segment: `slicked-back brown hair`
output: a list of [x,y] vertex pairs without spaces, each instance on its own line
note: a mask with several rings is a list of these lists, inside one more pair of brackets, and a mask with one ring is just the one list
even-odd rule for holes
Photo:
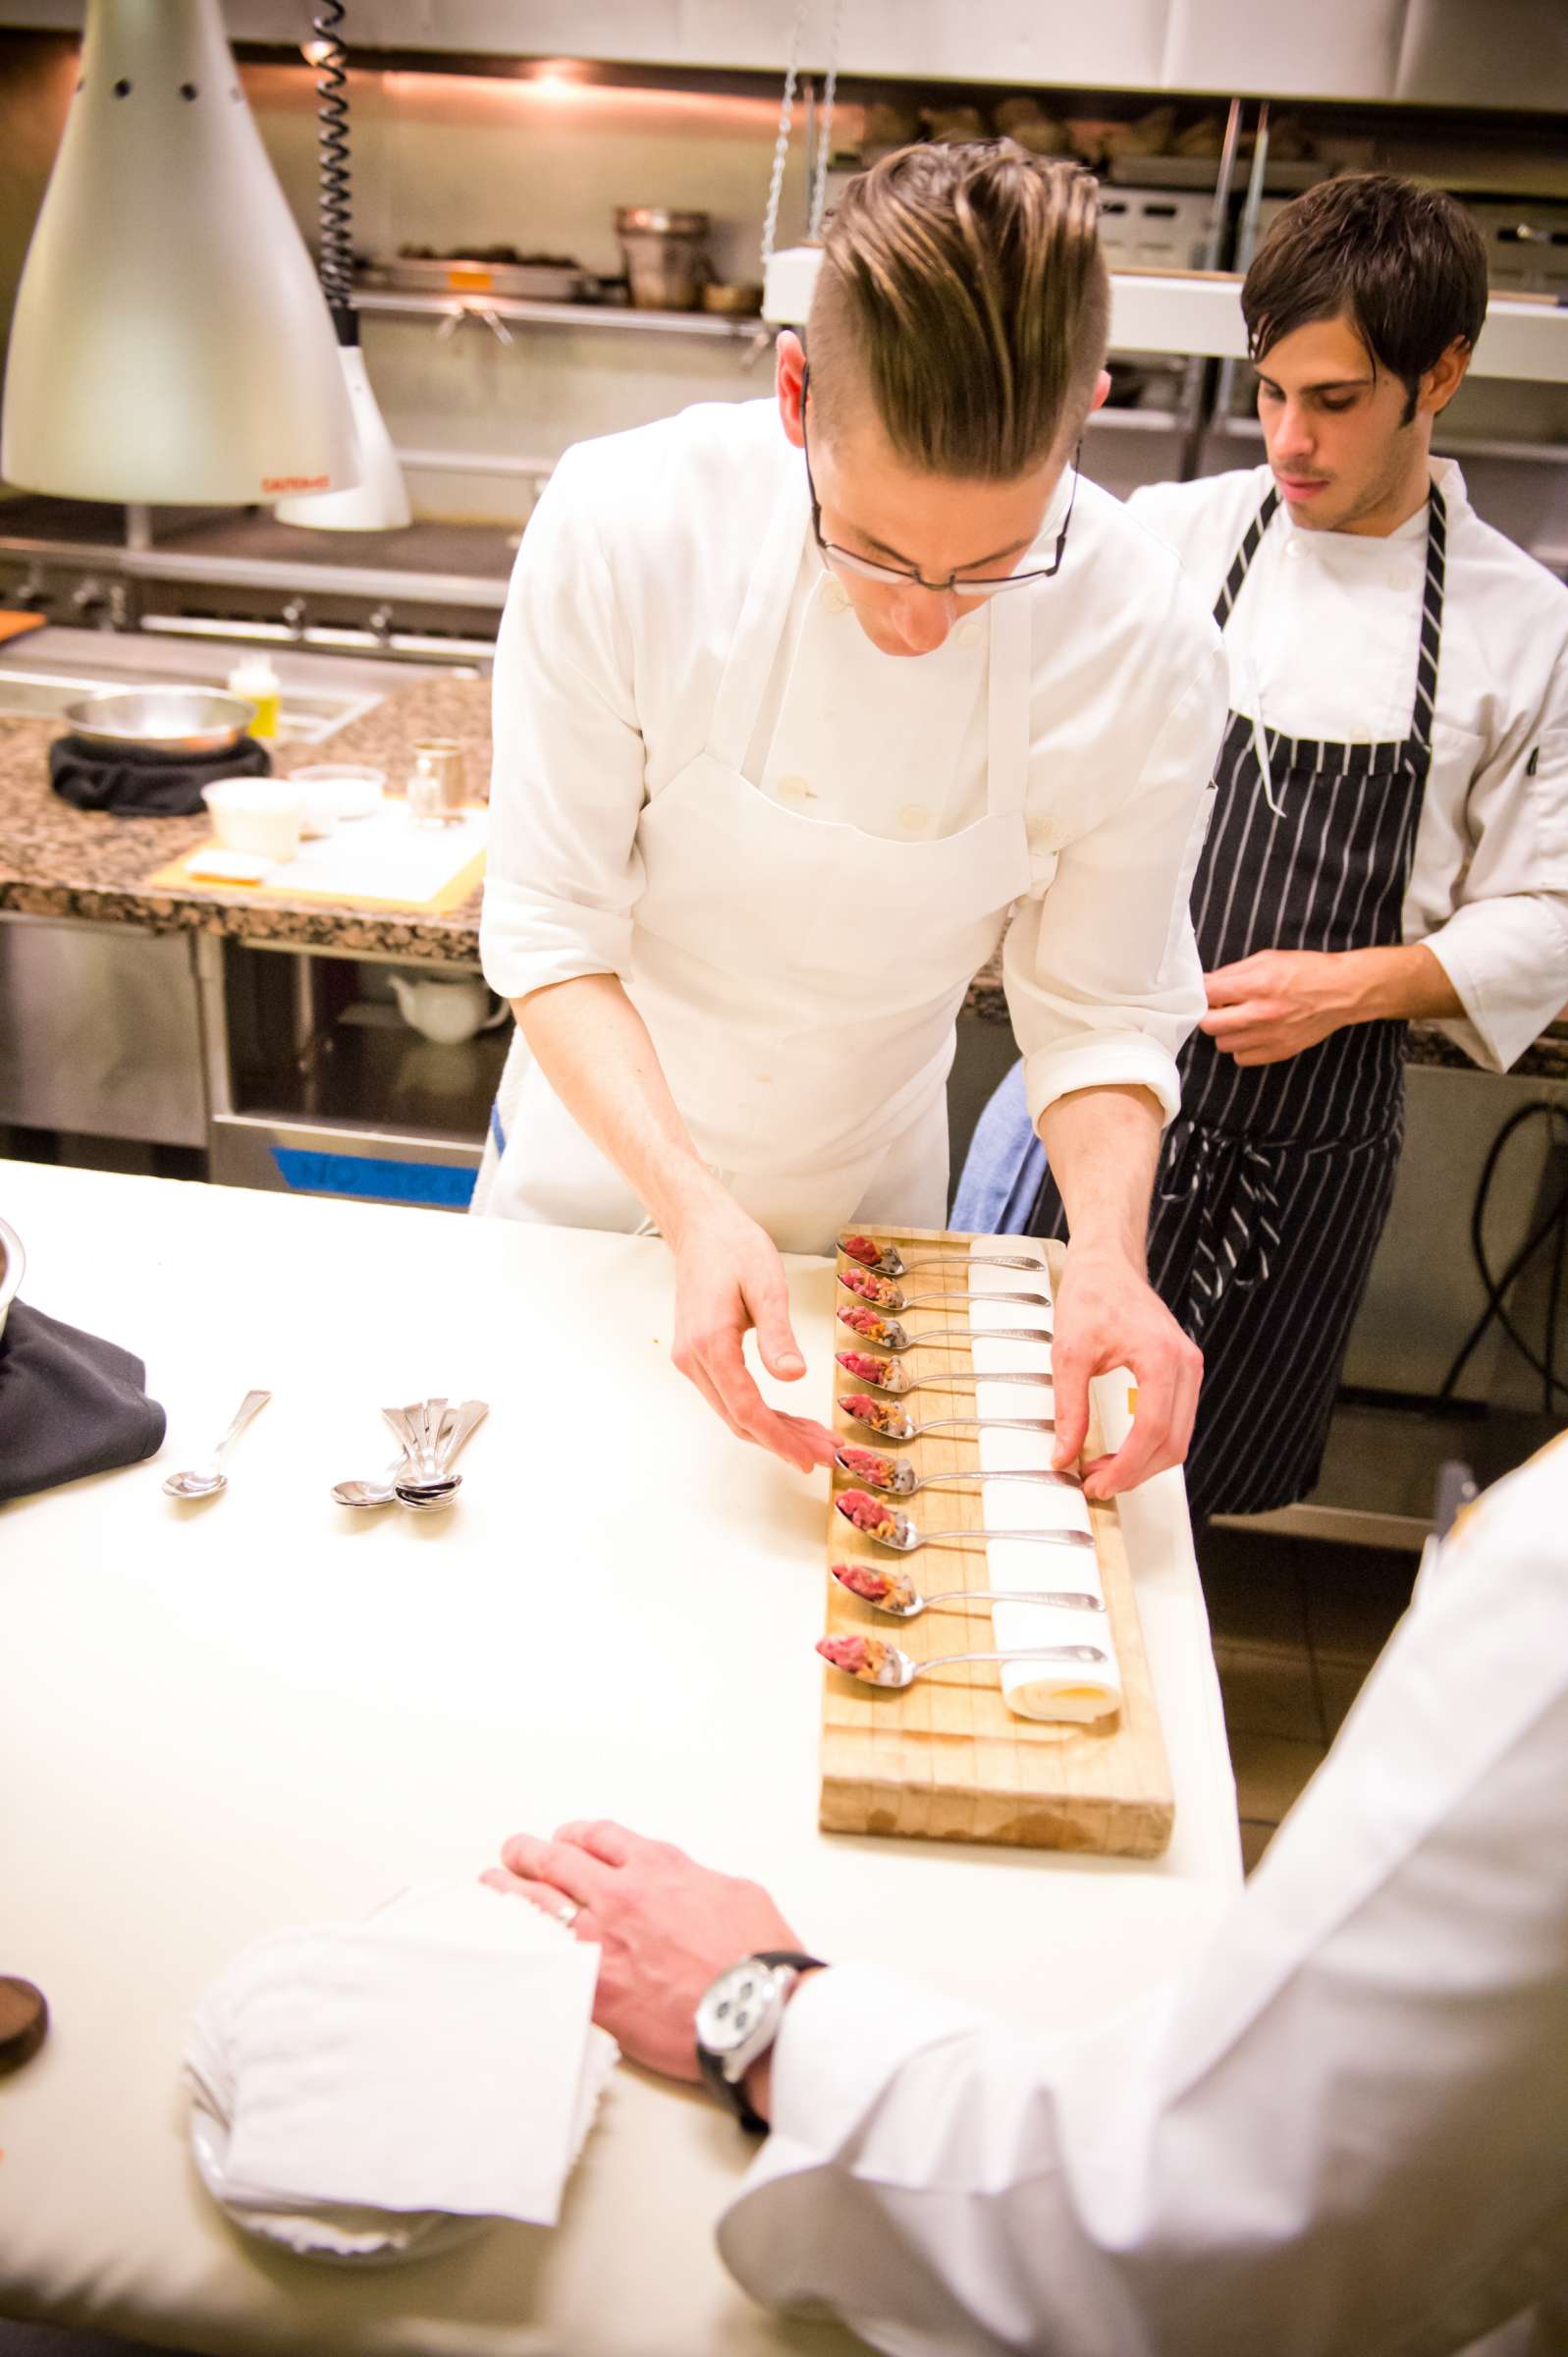
[[1280,339],[1309,323],[1345,315],[1377,365],[1402,380],[1408,395],[1405,423],[1413,417],[1420,379],[1458,339],[1473,348],[1487,310],[1486,248],[1477,225],[1462,205],[1441,191],[1385,173],[1335,178],[1313,188],[1282,210],[1258,249],[1244,283],[1241,299],[1251,356],[1259,365]]
[[892,451],[919,470],[977,480],[1007,480],[1035,468],[1077,433],[1087,411],[1107,349],[1110,288],[1098,240],[1097,183],[1076,165],[1038,160],[1007,139],[905,147],[851,180],[826,231],[824,259],[807,329],[813,401],[829,435],[847,423],[867,395]]

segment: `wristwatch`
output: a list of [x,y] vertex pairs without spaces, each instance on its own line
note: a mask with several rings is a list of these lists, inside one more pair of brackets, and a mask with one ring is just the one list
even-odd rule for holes
[[769,2126],[747,2099],[741,2082],[749,2068],[774,2044],[789,1994],[803,1971],[822,1968],[822,1960],[797,1951],[782,1950],[755,1952],[722,1973],[708,1988],[695,2009],[696,2053],[702,2077],[710,2092],[732,2110],[747,2133],[764,2134]]

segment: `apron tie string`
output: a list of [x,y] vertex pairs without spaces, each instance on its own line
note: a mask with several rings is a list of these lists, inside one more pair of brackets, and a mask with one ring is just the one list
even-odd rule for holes
[[1247,1136],[1231,1136],[1181,1117],[1172,1128],[1168,1167],[1161,1192],[1162,1202],[1197,1201],[1197,1232],[1189,1281],[1189,1329],[1198,1340],[1228,1286],[1248,1291],[1268,1281],[1271,1253],[1279,1245],[1277,1181],[1280,1174],[1280,1149],[1266,1148]]

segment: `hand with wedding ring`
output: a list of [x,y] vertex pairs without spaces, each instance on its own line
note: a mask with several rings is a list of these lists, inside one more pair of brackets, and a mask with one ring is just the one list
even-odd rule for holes
[[757,1950],[800,1949],[803,1944],[759,1885],[703,1867],[673,1844],[646,1838],[614,1822],[601,1820],[564,1824],[550,1840],[515,1834],[502,1847],[503,1864],[480,1876],[489,1887],[527,1900],[602,1949],[593,2015],[630,2058],[676,2079],[698,2079],[693,2021],[698,2001],[718,1974]]

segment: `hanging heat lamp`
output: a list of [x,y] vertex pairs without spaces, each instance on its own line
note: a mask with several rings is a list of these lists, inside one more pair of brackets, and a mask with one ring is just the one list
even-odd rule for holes
[[355,487],[323,495],[291,496],[276,503],[275,514],[285,523],[311,528],[353,531],[403,528],[409,523],[411,511],[402,470],[368,378],[359,342],[359,321],[352,295],[347,55],[339,30],[347,12],[343,0],[321,0],[312,21],[316,37],[308,52],[317,70],[320,247],[318,265],[321,286],[337,335],[339,363],[356,437],[360,469]]
[[354,434],[329,316],[313,270],[241,90],[215,0],[89,0],[80,76],[21,280],[10,335],[0,445],[0,472],[14,487],[120,503],[244,505],[294,489],[334,490],[358,480]]

